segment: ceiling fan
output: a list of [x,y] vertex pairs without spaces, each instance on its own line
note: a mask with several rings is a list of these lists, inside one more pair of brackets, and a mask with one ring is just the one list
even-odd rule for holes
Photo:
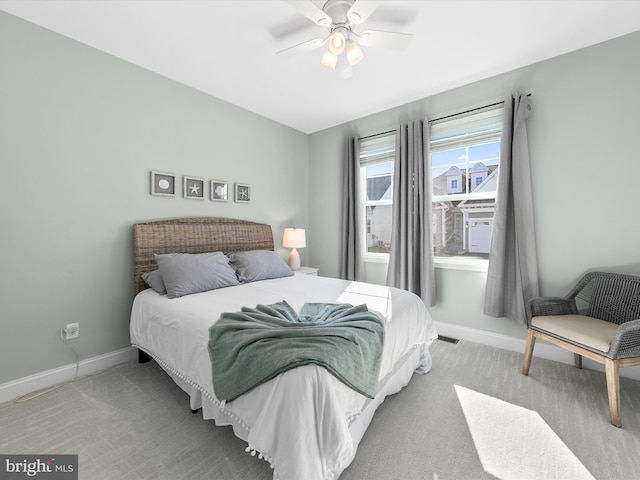
[[277,54],[288,54],[308,51],[328,45],[320,61],[324,66],[335,69],[339,79],[345,79],[352,76],[352,67],[363,59],[364,55],[360,46],[382,47],[400,50],[405,48],[412,38],[411,34],[373,30],[355,31],[359,26],[364,23],[382,2],[371,0],[327,0],[321,9],[310,0],[285,0],[300,13],[318,25],[327,28],[329,34],[323,38],[315,38],[282,50]]

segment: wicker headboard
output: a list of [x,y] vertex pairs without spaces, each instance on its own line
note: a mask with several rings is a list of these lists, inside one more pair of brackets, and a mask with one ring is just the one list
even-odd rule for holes
[[157,266],[153,254],[180,253],[202,253],[218,251],[229,253],[238,251],[261,250],[274,250],[273,235],[270,225],[234,219],[217,217],[193,217],[177,219],[158,221],[133,225],[134,242],[134,277],[136,294],[148,287],[142,278],[142,274],[155,270]]

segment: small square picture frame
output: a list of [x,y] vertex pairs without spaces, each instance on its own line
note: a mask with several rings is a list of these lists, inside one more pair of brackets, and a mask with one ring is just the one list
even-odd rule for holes
[[151,194],[157,196],[164,196],[175,197],[176,195],[175,174],[166,172],[156,171],[151,171]]
[[184,198],[191,199],[198,199],[203,200],[205,197],[205,183],[204,179],[200,177],[188,176],[183,176],[183,194]]
[[224,180],[216,180],[212,179],[210,182],[210,197],[212,201],[227,202],[228,200],[228,195],[229,191],[228,182]]
[[242,203],[249,203],[251,200],[251,192],[249,184],[239,183],[235,183],[235,202]]

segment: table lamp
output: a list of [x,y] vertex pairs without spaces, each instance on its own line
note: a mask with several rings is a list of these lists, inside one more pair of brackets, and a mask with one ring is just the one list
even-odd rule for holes
[[300,267],[300,256],[296,249],[299,248],[306,248],[306,243],[305,230],[300,228],[285,228],[283,236],[283,247],[288,248],[292,248],[288,258],[288,265],[293,270],[298,270]]

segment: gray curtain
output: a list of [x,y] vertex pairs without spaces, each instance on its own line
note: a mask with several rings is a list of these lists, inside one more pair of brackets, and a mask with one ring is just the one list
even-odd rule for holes
[[505,100],[504,109],[499,178],[488,268],[484,313],[496,317],[506,317],[524,324],[526,320],[526,302],[539,294],[536,248],[534,226],[533,207],[526,121],[531,111],[530,97],[516,93]]
[[396,141],[393,192],[393,202],[391,247],[387,278],[387,285],[410,291],[420,296],[427,306],[435,305],[435,277],[431,228],[432,209],[430,171],[431,173],[429,124],[426,119],[400,125],[397,130]]
[[359,139],[355,137],[347,138],[345,147],[343,185],[342,235],[341,264],[340,276],[344,279],[357,281],[361,279],[362,265],[361,243],[360,239],[359,208]]

